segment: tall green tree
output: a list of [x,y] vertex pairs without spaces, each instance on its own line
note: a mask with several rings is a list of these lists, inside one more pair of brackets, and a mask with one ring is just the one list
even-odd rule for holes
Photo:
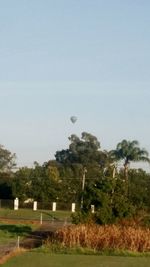
[[20,167],[14,174],[14,176],[12,180],[12,187],[13,197],[15,198],[17,197],[21,200],[26,200],[28,198],[32,198],[32,194],[31,193],[32,189],[31,185],[33,169],[32,168],[24,167]]
[[132,204],[139,210],[147,209],[150,210],[150,174],[145,171],[141,169],[130,169],[128,174],[129,178],[129,199]]
[[109,152],[114,161],[123,161],[124,169],[124,173],[125,179],[127,182],[128,178],[128,171],[130,162],[137,162],[141,161],[150,163],[150,161],[148,153],[145,149],[141,149],[139,146],[139,142],[136,140],[130,141],[124,140],[117,144],[117,145],[116,149]]
[[74,134],[69,137],[70,145],[69,144],[69,149],[58,151],[55,153],[56,161],[66,164],[70,163],[74,163],[83,165],[85,167],[90,163],[94,161],[100,161],[100,143],[95,136],[91,135],[90,133],[84,132],[83,132],[81,136],[81,140],[78,136],[74,135]]
[[[65,172],[65,180],[61,179],[64,183],[66,179],[69,185],[67,195],[70,191],[75,193],[74,197],[79,200],[79,202],[83,203],[83,197],[88,185],[88,186],[98,179],[101,179],[104,169],[108,162],[108,157],[107,153],[100,150],[100,143],[97,138],[93,135],[87,132],[83,132],[80,138],[74,134],[69,137],[70,144],[68,149],[59,151],[57,151],[55,157],[56,157],[56,161],[62,165]],[[67,189],[67,183],[66,186]]]
[[12,183],[13,179],[12,174],[3,172],[0,172],[0,199],[12,199],[13,195],[12,197]]
[[79,165],[84,172],[85,168],[87,169],[87,174],[92,171],[90,170],[92,169],[96,170],[99,172],[103,170],[106,166],[108,159],[106,151],[104,152],[100,150],[100,143],[97,138],[93,135],[89,133],[85,132],[83,132],[80,138],[74,134],[69,137],[70,144],[68,149],[59,151],[57,151],[55,155],[56,159],[56,161],[67,166],[74,165],[79,167]]
[[12,169],[16,166],[15,161],[16,157],[14,153],[13,155],[9,150],[5,149],[1,144],[0,146],[0,198],[3,198],[7,199],[12,198],[12,184],[13,174]]
[[6,149],[1,145],[0,146],[0,172],[7,172],[11,170],[11,169],[17,165],[15,163],[16,155],[11,153],[10,151]]
[[36,162],[35,162],[33,170],[32,168],[31,177],[31,191],[32,197],[36,200],[41,202],[46,203],[53,201],[56,201],[59,196],[59,185],[57,176],[57,174],[59,178],[59,174],[57,170],[56,172],[56,168],[52,169],[49,169],[50,165],[46,163],[45,162],[42,166]]

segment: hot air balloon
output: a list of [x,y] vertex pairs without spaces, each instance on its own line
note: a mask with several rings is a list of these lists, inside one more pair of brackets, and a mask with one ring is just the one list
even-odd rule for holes
[[77,121],[77,117],[75,116],[71,116],[70,119],[72,123],[75,123]]

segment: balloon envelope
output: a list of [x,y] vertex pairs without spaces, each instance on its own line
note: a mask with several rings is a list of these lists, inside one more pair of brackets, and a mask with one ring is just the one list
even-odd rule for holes
[[72,123],[75,123],[77,121],[77,117],[75,116],[71,116],[71,118],[70,119]]

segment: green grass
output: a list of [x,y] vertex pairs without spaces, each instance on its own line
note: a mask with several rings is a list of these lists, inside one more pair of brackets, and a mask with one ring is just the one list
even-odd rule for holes
[[18,236],[23,237],[24,237],[31,233],[33,229],[36,226],[28,225],[21,225],[23,224],[18,225],[4,224],[0,224],[0,245],[8,244],[9,243],[13,241],[16,241]]
[[31,209],[21,209],[17,210],[7,209],[0,209],[0,220],[2,220],[2,218],[9,219],[14,219],[31,220],[36,220],[40,221],[41,213],[42,213],[43,220],[51,220],[55,219],[62,220],[66,220],[64,219],[70,220],[71,212],[67,211],[57,211],[55,212],[47,210],[40,210],[34,211]]
[[140,252],[125,250],[121,250],[107,249],[99,251],[92,248],[77,247],[73,247],[71,248],[65,247],[58,243],[54,243],[48,244],[47,243],[42,245],[41,247],[37,248],[34,249],[34,252],[45,253],[57,254],[61,254],[74,255],[74,254],[79,255],[88,255],[105,256],[123,256],[142,257],[150,257],[150,252]]
[[[16,211],[11,209],[0,209],[0,245],[6,244],[15,240],[17,240],[17,236],[24,236],[26,235],[33,230],[39,226],[31,223],[35,220],[40,224],[41,214],[42,212],[42,216],[43,220],[50,221],[50,222],[54,220],[70,220],[70,218],[71,212],[63,211],[58,211],[54,212],[46,210],[40,210],[34,211],[31,209],[20,209]],[[8,220],[12,220],[11,225],[6,224],[5,220]],[[13,220],[16,220],[15,225]],[[20,225],[19,221],[22,220],[22,221]],[[18,221],[19,224],[17,224],[17,219]],[[24,224],[28,223],[27,224],[27,225]]]
[[28,266],[35,267],[71,267],[79,267],[77,266],[84,267],[149,267],[150,265],[150,257],[134,257],[104,256],[100,256],[78,255],[61,255],[31,252],[29,252],[13,258],[11,259],[2,266],[7,267],[30,267]]

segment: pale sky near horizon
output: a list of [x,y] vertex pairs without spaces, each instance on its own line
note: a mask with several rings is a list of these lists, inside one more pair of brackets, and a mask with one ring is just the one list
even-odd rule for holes
[[[21,0],[6,0],[0,2],[0,118],[1,126],[0,143],[17,155],[17,162],[19,166],[31,166],[35,160],[41,163],[54,158],[55,151],[67,148],[69,144],[68,137],[73,133],[81,136],[82,131],[86,131],[94,135],[99,139],[102,149],[114,149],[117,143],[124,139],[131,140],[135,139],[140,142],[140,146],[146,148],[150,154],[150,127],[149,123],[150,111],[149,101],[150,97],[150,4],[149,0],[128,0],[124,1],[116,0],[54,0]],[[79,118],[74,125],[70,121],[70,115],[75,115]]]

